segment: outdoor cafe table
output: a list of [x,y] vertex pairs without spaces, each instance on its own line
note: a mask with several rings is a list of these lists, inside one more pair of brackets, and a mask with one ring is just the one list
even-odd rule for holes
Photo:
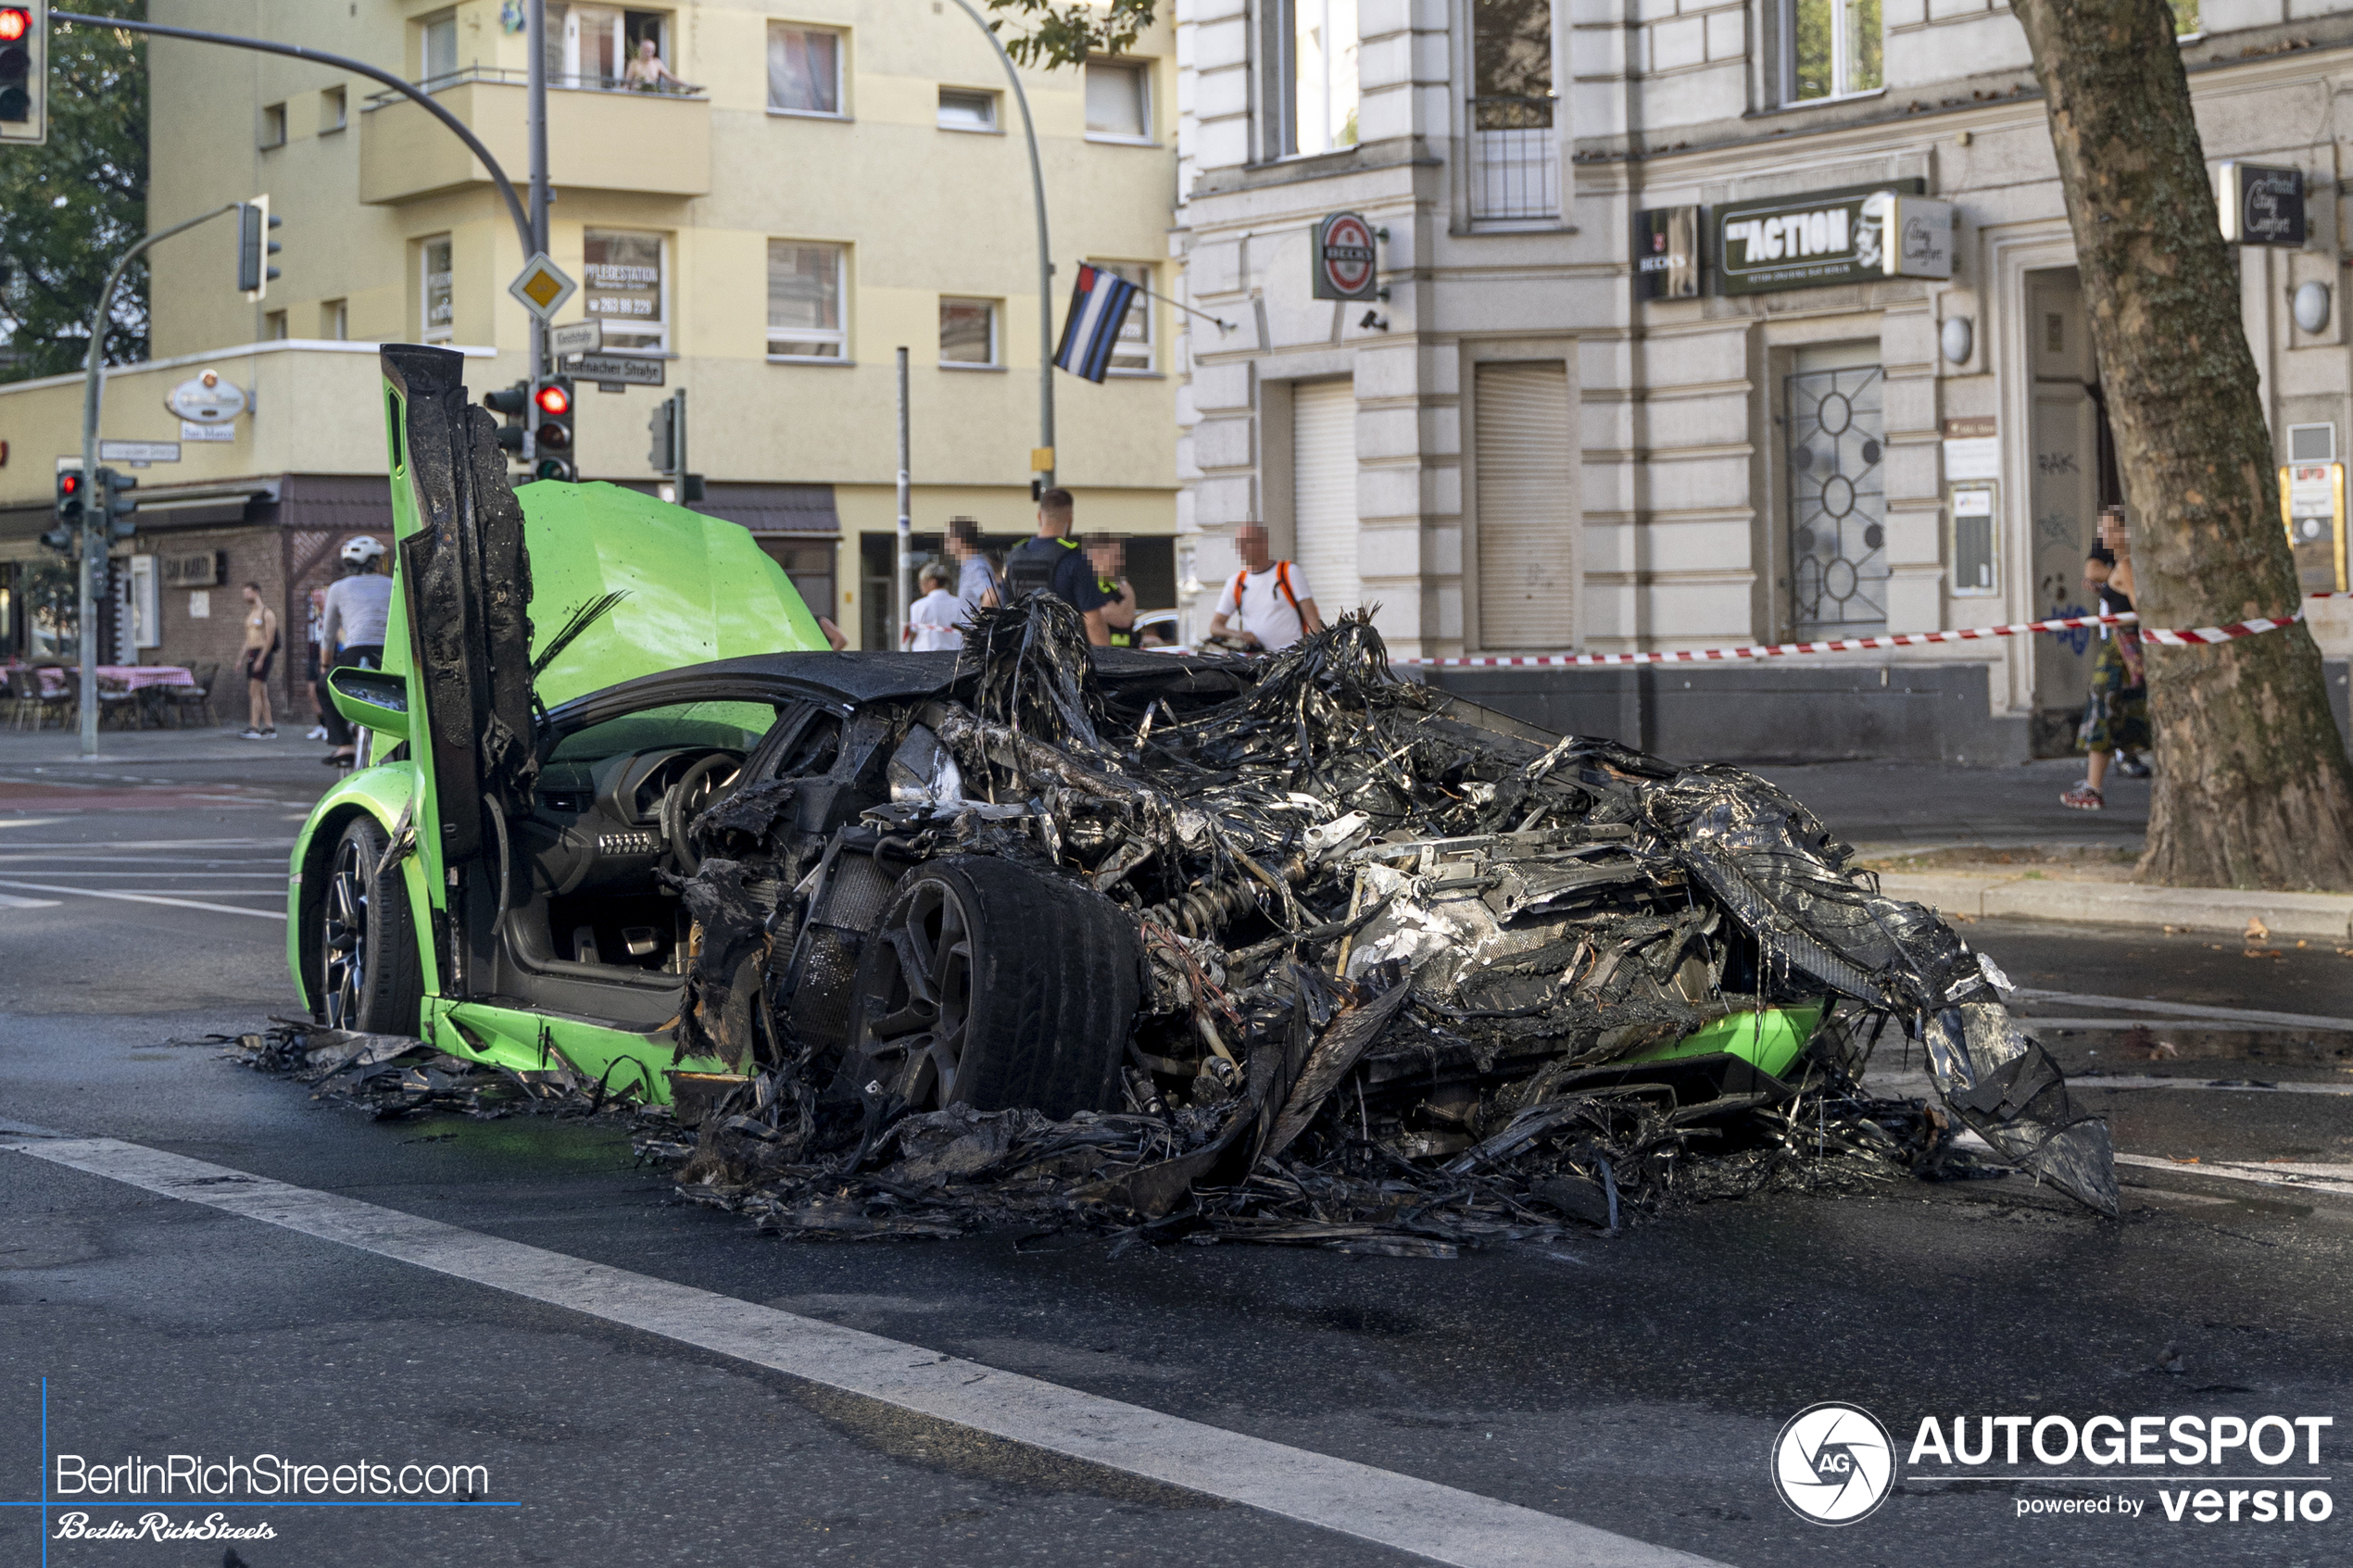
[[[134,692],[152,687],[195,686],[193,672],[186,667],[101,665],[95,670],[100,682],[117,689]],[[79,667],[67,668],[44,666],[36,668],[35,673],[45,694],[56,694],[79,678]]]

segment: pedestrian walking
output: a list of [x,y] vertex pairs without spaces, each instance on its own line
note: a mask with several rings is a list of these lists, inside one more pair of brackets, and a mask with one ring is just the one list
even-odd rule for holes
[[321,619],[321,646],[323,657],[317,692],[332,748],[322,762],[346,766],[357,760],[356,734],[333,701],[328,683],[333,670],[345,666],[380,669],[393,583],[382,571],[386,551],[374,537],[362,535],[346,542],[339,554],[345,575],[327,589]]
[[277,738],[267,682],[281,642],[277,614],[264,603],[258,583],[249,582],[241,590],[246,611],[244,625],[244,645],[240,663],[248,685],[249,723],[239,738],[258,740]]
[[[2105,776],[2112,758],[2120,774],[2145,778],[2150,768],[2135,755],[2153,744],[2147,714],[2144,649],[2136,627],[2102,627],[2078,741],[2087,753],[2087,777],[2061,796],[2061,803],[2071,809],[2103,810]],[[2101,514],[2098,545],[2086,560],[2085,582],[2097,592],[2103,614],[2119,614],[2133,610],[2133,579],[2128,530],[2121,508],[2111,507]]]
[[963,646],[963,635],[957,625],[966,613],[960,596],[949,590],[950,571],[946,565],[936,561],[925,564],[919,574],[919,583],[925,591],[909,609],[907,625],[902,632],[902,641],[912,652],[956,651]]
[[997,607],[1001,601],[997,573],[984,550],[978,521],[967,516],[950,519],[947,530],[947,552],[959,564],[955,591],[966,613],[977,608]]
[[1131,583],[1125,578],[1124,542],[1112,534],[1099,533],[1089,536],[1086,547],[1096,576],[1097,589],[1111,596],[1101,608],[1110,646],[1117,647],[1135,646],[1136,596]]
[[1235,544],[1244,567],[1227,584],[1214,613],[1210,636],[1272,652],[1288,647],[1304,636],[1326,629],[1306,579],[1293,561],[1273,559],[1265,524],[1246,521],[1236,529]]
[[1099,587],[1095,570],[1076,540],[1070,536],[1076,508],[1069,491],[1057,487],[1046,490],[1039,500],[1037,534],[1012,551],[1006,561],[1002,591],[1008,602],[1032,593],[1048,592],[1065,600],[1081,613],[1090,646],[1109,646],[1109,633],[1101,608],[1112,597]]

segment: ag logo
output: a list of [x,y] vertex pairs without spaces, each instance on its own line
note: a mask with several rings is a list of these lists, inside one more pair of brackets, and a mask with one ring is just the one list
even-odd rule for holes
[[1892,1487],[1895,1468],[1893,1445],[1886,1429],[1869,1412],[1850,1405],[1830,1402],[1808,1407],[1785,1424],[1775,1443],[1772,1458],[1775,1484],[1784,1502],[1809,1522],[1834,1526],[1855,1523],[1875,1511]]

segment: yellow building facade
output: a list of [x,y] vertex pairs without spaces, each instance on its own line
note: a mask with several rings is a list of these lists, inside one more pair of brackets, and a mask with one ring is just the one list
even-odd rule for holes
[[[609,350],[662,357],[665,388],[577,386],[580,476],[653,487],[648,419],[671,388],[688,391],[689,465],[708,479],[706,509],[750,525],[857,646],[885,637],[897,470],[897,349],[910,351],[913,517],[920,542],[963,514],[1000,538],[1031,532],[1032,449],[1039,444],[1039,297],[1035,216],[1020,114],[992,45],[952,0],[734,0],[627,6],[548,2],[550,256],[581,286],[555,320],[603,320]],[[384,470],[371,344],[437,341],[468,352],[476,396],[525,376],[530,316],[507,289],[526,257],[487,169],[426,111],[363,77],[295,59],[158,38],[151,44],[153,230],[261,193],[271,197],[282,274],[257,303],[233,291],[233,222],[210,222],[153,251],[151,363],[109,375],[105,437],[171,442],[183,433],[164,395],[208,368],[250,393],[252,407],[230,433],[142,470],[141,537],[123,553],[170,558],[126,603],[116,651],[168,661],[206,641],[170,586],[203,573],[181,558],[218,551],[216,600],[255,579],[292,629],[333,571],[334,545],[378,523],[372,491]],[[1051,236],[1056,329],[1080,260],[1163,288],[1175,181],[1173,60],[1164,26],[1119,59],[1021,75],[1040,142]],[[153,0],[153,20],[308,44],[399,71],[465,122],[515,182],[526,179],[528,40],[521,0]],[[1132,312],[1110,377],[1099,386],[1056,371],[1057,480],[1077,494],[1080,528],[1128,534],[1140,597],[1174,604],[1176,322],[1151,299]],[[16,456],[0,472],[0,560],[35,558],[57,463],[79,450],[79,378],[0,385],[0,434]]]

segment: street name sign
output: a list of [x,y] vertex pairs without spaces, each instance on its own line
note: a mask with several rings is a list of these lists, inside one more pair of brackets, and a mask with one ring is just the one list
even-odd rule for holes
[[614,354],[588,354],[578,357],[569,368],[576,377],[603,383],[660,387],[665,384],[666,361],[661,358]]
[[182,444],[177,442],[128,441],[103,441],[99,443],[98,455],[102,462],[156,463],[175,463],[182,461]]
[[550,331],[551,352],[559,358],[599,352],[603,346],[603,321],[598,318],[554,327]]

